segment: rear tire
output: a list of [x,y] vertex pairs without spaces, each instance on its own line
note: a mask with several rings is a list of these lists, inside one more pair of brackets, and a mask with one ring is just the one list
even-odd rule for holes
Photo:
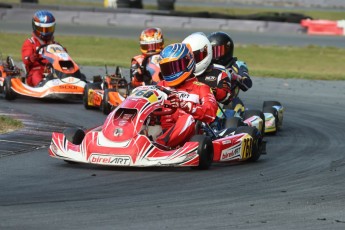
[[13,78],[9,77],[6,77],[4,81],[3,92],[3,94],[6,100],[14,100],[16,97],[16,93],[12,90],[11,85],[11,79]]
[[243,126],[236,128],[235,134],[246,133],[250,135],[253,139],[252,152],[252,156],[247,160],[253,162],[258,160],[260,158],[261,154],[261,148],[260,146],[262,142],[262,136],[261,138],[259,134],[258,136],[258,132],[259,130],[255,127]]
[[111,105],[108,103],[109,99],[109,89],[105,89],[104,91],[103,98],[101,105],[101,109],[103,113],[103,114],[108,115],[111,111]]
[[198,147],[197,152],[199,156],[199,165],[191,168],[201,170],[205,170],[209,169],[213,161],[213,145],[211,140],[210,137],[201,135],[196,135],[191,138],[190,142],[199,142],[199,146]]

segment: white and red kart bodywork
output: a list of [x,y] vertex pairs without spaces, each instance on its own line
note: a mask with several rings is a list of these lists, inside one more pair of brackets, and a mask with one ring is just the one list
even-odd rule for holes
[[[154,143],[155,135],[151,129],[157,128],[154,126],[147,126],[145,123],[150,114],[160,109],[164,106],[164,102],[167,98],[167,94],[153,86],[143,86],[135,89],[131,95],[107,117],[103,125],[87,131],[82,139],[80,143],[74,144],[62,133],[53,132],[52,141],[49,150],[50,156],[72,162],[79,162],[103,165],[148,167],[153,166],[198,166],[200,162],[199,142],[193,141],[188,141],[181,147],[173,149],[158,145]],[[241,161],[250,159],[252,156],[253,137],[247,133],[240,133],[236,134],[232,134],[212,141],[213,151],[208,153],[212,156],[213,162]],[[142,131],[148,128],[147,132]]]

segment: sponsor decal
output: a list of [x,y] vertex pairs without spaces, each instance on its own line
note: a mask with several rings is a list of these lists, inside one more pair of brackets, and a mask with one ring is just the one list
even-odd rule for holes
[[113,165],[126,166],[130,165],[130,157],[126,156],[114,156],[106,155],[92,154],[89,160],[90,163],[99,164]]
[[179,94],[179,98],[182,99],[187,98],[185,99],[189,98],[190,94],[186,93],[177,93]]
[[123,134],[123,129],[121,128],[116,128],[114,132],[114,136],[122,136]]
[[194,81],[193,84],[201,86],[204,85],[204,84],[198,81]]
[[223,145],[227,144],[231,144],[233,142],[230,140],[226,140],[222,141],[222,143]]
[[240,146],[236,146],[238,147],[226,149],[222,151],[221,156],[221,160],[229,160],[240,155],[241,151],[239,150],[241,150]]
[[206,76],[205,79],[205,81],[215,81],[218,79],[214,76]]
[[60,85],[59,88],[61,89],[76,90],[78,89],[78,87],[73,85]]

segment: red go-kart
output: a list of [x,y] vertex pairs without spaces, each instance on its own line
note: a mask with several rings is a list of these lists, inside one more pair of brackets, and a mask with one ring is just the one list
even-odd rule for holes
[[174,113],[173,109],[166,110],[167,98],[170,91],[165,88],[157,86],[142,86],[134,89],[131,95],[126,98],[115,110],[108,115],[103,125],[86,131],[79,128],[70,128],[61,133],[53,132],[52,139],[49,149],[50,156],[64,160],[70,163],[78,162],[114,166],[127,166],[144,167],[163,166],[190,167],[200,169],[208,169],[213,162],[244,161],[248,160],[252,161],[256,161],[265,150],[264,145],[259,130],[254,127],[241,127],[230,129],[226,129],[216,132],[209,130],[208,125],[197,121],[196,130],[197,135],[186,141],[183,145],[176,148],[171,148],[157,144],[155,141],[157,137],[162,131],[161,126],[155,122],[150,121],[152,117],[163,116]]

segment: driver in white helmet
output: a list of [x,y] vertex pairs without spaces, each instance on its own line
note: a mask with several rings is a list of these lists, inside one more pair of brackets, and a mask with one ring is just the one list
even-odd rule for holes
[[230,75],[225,67],[217,64],[211,64],[212,58],[212,47],[207,37],[203,32],[197,32],[190,35],[183,40],[182,43],[190,44],[193,51],[194,56],[196,63],[196,67],[194,73],[198,80],[208,85],[212,90],[217,102],[227,105],[231,102],[231,92]]

